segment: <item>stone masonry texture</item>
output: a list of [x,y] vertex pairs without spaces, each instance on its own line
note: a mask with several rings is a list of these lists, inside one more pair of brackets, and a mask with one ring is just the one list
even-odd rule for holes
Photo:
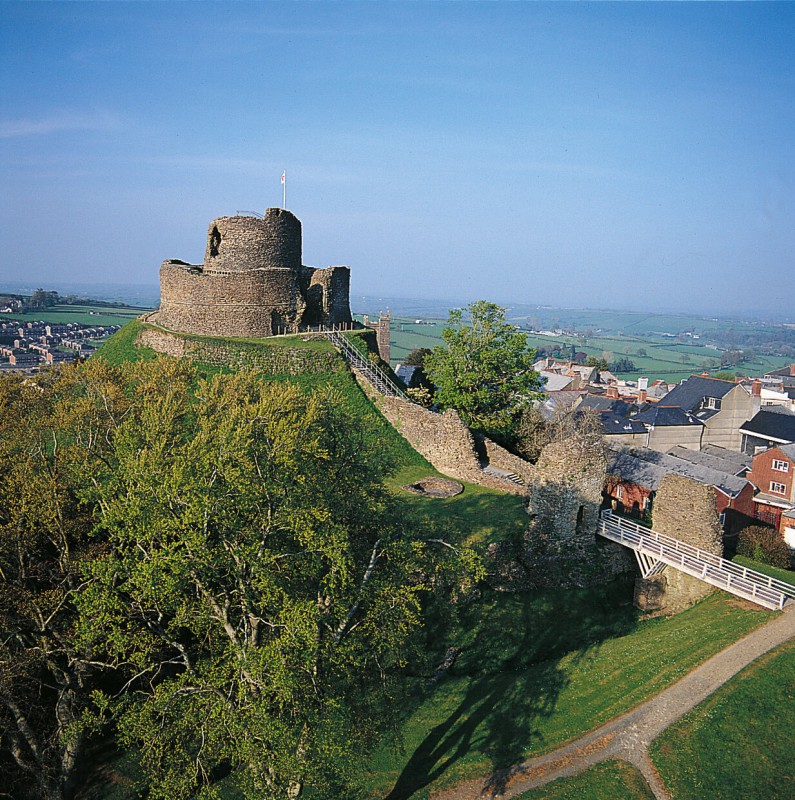
[[193,265],[177,260],[164,261],[160,271],[161,305],[152,321],[168,329],[207,336],[236,337],[264,337],[297,330],[303,326],[351,323],[349,300],[350,270],[345,265],[318,269],[302,265],[301,222],[288,210],[269,208],[263,219],[252,216],[220,217],[209,225],[204,264]]
[[[722,529],[716,511],[714,487],[699,484],[685,477],[671,475],[664,478],[655,496],[652,525],[655,531],[685,542],[702,550],[719,556],[723,556]],[[674,613],[687,608],[715,590],[710,585],[670,567],[666,567],[662,573],[646,579],[637,577],[635,591],[635,603],[642,611],[653,612]]]

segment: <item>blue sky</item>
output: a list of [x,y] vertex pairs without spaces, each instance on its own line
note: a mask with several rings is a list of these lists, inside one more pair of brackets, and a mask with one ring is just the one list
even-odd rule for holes
[[213,217],[281,205],[280,173],[287,169],[287,205],[304,223],[304,264],[350,264],[354,294],[655,310],[764,312],[795,318],[795,3],[22,3],[4,2],[0,19],[0,280],[22,279],[57,288],[59,280],[154,284],[163,258],[201,262],[208,224]]

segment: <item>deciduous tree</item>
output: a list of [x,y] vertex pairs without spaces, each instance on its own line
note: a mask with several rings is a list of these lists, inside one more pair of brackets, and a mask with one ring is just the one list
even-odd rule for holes
[[246,797],[269,798],[296,796],[308,779],[322,796],[342,797],[354,782],[359,758],[382,731],[394,678],[401,666],[415,657],[424,598],[462,579],[467,555],[430,536],[419,535],[399,512],[380,480],[390,467],[383,452],[341,409],[340,399],[329,393],[307,395],[287,385],[267,385],[252,373],[237,373],[202,383],[192,404],[166,388],[120,424],[113,441],[114,470],[95,490],[107,552],[90,565],[90,584],[81,596],[84,641],[126,667],[131,694],[120,711],[121,741],[140,750],[150,798],[214,797],[216,778],[227,772]]
[[435,400],[444,407],[456,409],[467,424],[474,429],[508,442],[513,438],[520,413],[536,395],[540,387],[539,376],[533,369],[534,351],[528,348],[526,334],[507,322],[504,308],[485,301],[476,301],[465,309],[457,309],[450,312],[447,326],[441,333],[446,346],[436,347],[425,360],[426,373],[437,388]]

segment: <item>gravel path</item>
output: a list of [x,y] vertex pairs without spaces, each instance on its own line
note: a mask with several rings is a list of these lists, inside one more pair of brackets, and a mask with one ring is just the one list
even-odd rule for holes
[[634,765],[645,777],[657,800],[672,800],[648,756],[648,745],[667,728],[758,657],[795,636],[795,605],[791,605],[783,614],[717,654],[652,699],[573,742],[545,755],[530,759],[512,768],[494,773],[486,779],[475,779],[461,783],[448,790],[432,795],[433,800],[484,800],[488,798],[510,798],[559,778],[577,774],[596,764],[609,759],[622,759]]

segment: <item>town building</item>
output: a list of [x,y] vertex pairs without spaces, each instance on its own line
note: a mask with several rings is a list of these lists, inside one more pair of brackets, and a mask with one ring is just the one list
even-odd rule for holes
[[790,547],[795,549],[795,443],[773,447],[754,456],[752,469],[747,478],[757,486],[759,492],[754,499],[754,516],[759,520],[774,527],[781,532]]

